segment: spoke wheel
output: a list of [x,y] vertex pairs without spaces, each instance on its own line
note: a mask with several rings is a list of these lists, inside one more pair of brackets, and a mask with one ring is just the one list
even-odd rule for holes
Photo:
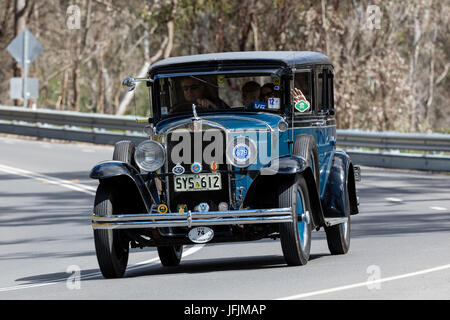
[[283,254],[287,264],[292,266],[305,265],[309,259],[311,244],[311,212],[310,203],[307,186],[303,176],[299,175],[294,183],[290,185],[282,185],[279,194],[279,208],[290,207],[293,209],[293,223],[284,223],[280,224],[280,238]]
[[[100,269],[105,278],[118,278],[124,275],[128,261],[129,253],[129,243],[122,234],[120,230],[94,230],[94,235],[96,254]],[[97,190],[95,201],[94,212],[96,216],[111,216],[114,211],[114,201],[111,191],[104,185],[100,184]]]

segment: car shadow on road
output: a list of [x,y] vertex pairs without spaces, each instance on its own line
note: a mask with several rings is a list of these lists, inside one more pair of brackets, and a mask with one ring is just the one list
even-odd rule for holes
[[[200,259],[196,260],[182,261],[180,265],[175,267],[163,267],[159,264],[153,265],[137,270],[127,270],[126,277],[132,278],[133,277],[154,276],[161,275],[184,274],[197,274],[215,272],[234,271],[271,269],[284,268],[288,267],[283,257],[279,255],[265,255],[263,256],[238,257],[207,259]],[[330,254],[311,254],[309,261],[311,261],[328,255]]]
[[[257,270],[279,268],[288,268],[283,256],[275,255],[266,255],[264,256],[240,257],[235,257],[215,259],[200,259],[196,260],[182,261],[180,265],[175,267],[163,267],[160,263],[136,266],[129,266],[123,278],[135,278],[149,276],[186,274],[194,274],[229,271],[250,270]],[[102,280],[104,279],[99,269],[88,269],[84,270],[80,270],[79,274],[62,272],[35,275],[16,279],[15,281],[24,286],[30,285],[52,283],[60,283],[73,280],[75,276],[79,277],[81,281]],[[330,254],[311,254],[309,261],[317,259]]]

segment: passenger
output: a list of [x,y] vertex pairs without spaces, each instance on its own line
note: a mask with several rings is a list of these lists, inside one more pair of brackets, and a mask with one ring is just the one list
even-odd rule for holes
[[266,103],[268,103],[268,99],[271,98],[275,97],[279,98],[279,92],[278,90],[274,90],[274,86],[275,87],[273,83],[265,83],[261,88],[261,90],[260,99]]
[[294,104],[295,104],[300,101],[303,100],[309,103],[308,101],[300,89],[296,88],[292,88],[294,89],[291,89],[291,95],[293,96],[293,100]]
[[254,102],[258,100],[260,96],[260,91],[261,87],[257,82],[253,81],[249,81],[244,84],[242,88],[242,99],[244,107],[248,108],[252,108],[254,104]]

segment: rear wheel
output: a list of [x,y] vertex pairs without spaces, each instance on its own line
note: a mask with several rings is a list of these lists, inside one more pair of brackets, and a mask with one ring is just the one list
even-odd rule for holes
[[183,250],[183,246],[181,245],[179,246],[163,246],[157,247],[158,254],[161,261],[162,265],[167,267],[178,266],[181,260]]
[[[120,230],[94,230],[94,235],[96,254],[100,269],[105,278],[117,278],[122,277],[125,272],[128,261],[129,253],[129,241],[126,240]],[[100,184],[97,190],[95,199],[94,214],[98,216],[111,216],[114,211],[114,201],[112,193],[105,185]]]
[[293,210],[293,223],[284,223],[280,224],[280,238],[283,254],[287,264],[292,266],[305,265],[309,259],[311,243],[311,212],[310,203],[307,185],[303,175],[299,175],[294,183],[286,184],[282,185],[279,192],[279,208],[291,207]]
[[325,227],[326,236],[329,250],[332,255],[346,254],[348,252],[350,245],[350,216],[349,199],[348,192],[346,192],[346,210],[347,220],[344,222],[337,225],[334,225],[330,227]]

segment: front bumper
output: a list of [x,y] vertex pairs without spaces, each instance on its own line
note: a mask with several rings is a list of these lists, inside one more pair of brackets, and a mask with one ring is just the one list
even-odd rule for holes
[[138,214],[115,215],[103,217],[94,215],[92,217],[92,223],[93,229],[125,229],[148,228],[173,227],[185,227],[204,226],[227,225],[259,224],[278,223],[286,223],[293,222],[292,208],[276,208],[274,209],[260,209],[227,211],[201,212],[174,213],[158,214],[154,213]]

